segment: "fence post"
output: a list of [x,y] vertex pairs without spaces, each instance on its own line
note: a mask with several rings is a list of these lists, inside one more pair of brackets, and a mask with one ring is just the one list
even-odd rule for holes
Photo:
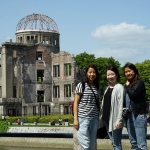
[[34,122],[34,125],[37,125],[37,122]]

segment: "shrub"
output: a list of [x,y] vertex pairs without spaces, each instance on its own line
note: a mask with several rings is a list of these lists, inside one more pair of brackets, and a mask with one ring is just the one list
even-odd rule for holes
[[27,123],[35,123],[33,122],[42,123],[47,123],[52,121],[53,120],[56,122],[54,123],[59,122],[59,118],[62,118],[63,123],[66,118],[67,118],[70,123],[73,123],[73,116],[70,114],[63,115],[59,114],[56,115],[43,116],[39,117],[41,116],[22,116],[24,117],[20,116],[14,117],[8,117],[10,116],[5,117],[7,122],[9,122],[13,123],[17,122],[17,119],[19,119],[23,120]]
[[0,132],[7,132],[7,131],[9,128],[8,121],[0,121]]

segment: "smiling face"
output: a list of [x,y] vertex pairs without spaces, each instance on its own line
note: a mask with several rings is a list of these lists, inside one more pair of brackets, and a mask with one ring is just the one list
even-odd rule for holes
[[89,83],[93,83],[93,81],[94,81],[96,77],[96,73],[95,69],[90,67],[87,72],[87,76],[89,80]]
[[133,70],[128,67],[126,67],[125,69],[124,67],[124,71],[125,77],[126,77],[128,81],[132,81],[134,79],[135,75],[135,74],[134,70]]
[[107,79],[110,85],[112,85],[116,84],[117,80],[117,76],[116,73],[111,70],[107,70],[106,77],[107,75]]

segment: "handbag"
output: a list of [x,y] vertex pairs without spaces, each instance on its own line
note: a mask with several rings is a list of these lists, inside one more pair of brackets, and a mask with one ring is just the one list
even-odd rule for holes
[[103,128],[98,128],[97,133],[97,138],[104,139],[108,137],[108,135],[107,131],[106,126],[101,127]]
[[[131,99],[128,107],[124,107],[122,112],[122,116],[125,120],[126,118],[127,120],[128,114],[132,112],[130,108],[131,104]],[[127,92],[125,87],[124,90],[125,88],[124,93],[124,97],[123,106],[127,105],[126,104],[126,94]]]
[[[106,129],[106,126],[103,126],[102,128],[99,128],[97,129],[97,138],[103,139],[106,138],[108,136],[107,129]],[[89,86],[91,89],[94,95],[95,99],[96,100],[96,96],[92,88],[91,88],[91,86]],[[100,108],[97,103],[96,103],[97,104],[97,107],[100,112]],[[97,102],[97,101],[96,101]]]
[[125,118],[127,118],[129,113],[131,113],[131,112],[130,108],[123,108],[123,110],[122,114],[123,118],[127,119]]

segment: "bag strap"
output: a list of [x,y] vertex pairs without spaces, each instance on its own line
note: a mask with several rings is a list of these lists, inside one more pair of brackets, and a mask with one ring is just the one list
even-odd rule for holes
[[80,99],[82,98],[85,88],[85,82],[81,82],[82,84],[82,96],[81,94]]
[[84,93],[85,87],[85,82],[82,82],[82,95]]
[[100,112],[100,106],[99,102],[98,102],[95,94],[93,90],[90,85],[88,85],[92,91],[94,95],[97,107],[97,108]]
[[[130,110],[131,103],[131,99],[129,105],[130,106],[126,107],[126,93],[127,95],[126,84],[124,87],[124,95],[123,106],[125,106],[125,108],[129,108]],[[129,99],[130,99],[130,98],[129,97]]]
[[93,90],[90,85],[89,86],[93,93],[96,101],[96,99],[97,99],[95,94]]

